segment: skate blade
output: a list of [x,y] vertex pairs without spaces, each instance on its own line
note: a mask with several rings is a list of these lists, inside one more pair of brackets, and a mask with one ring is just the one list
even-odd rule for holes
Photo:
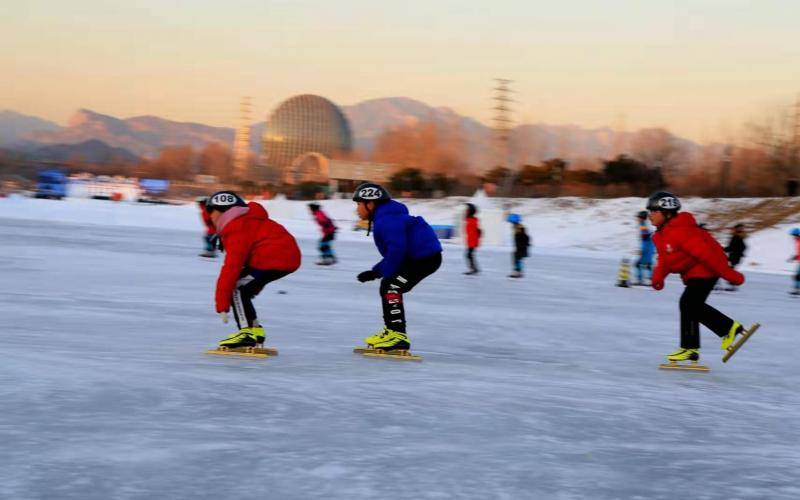
[[413,354],[409,351],[405,350],[401,350],[385,351],[380,349],[364,348],[355,348],[353,351],[354,353],[369,357],[397,359],[411,361],[422,361],[422,357]]
[[278,350],[273,348],[245,347],[233,348],[219,347],[218,348],[206,351],[206,354],[226,356],[242,357],[261,358],[273,357],[278,355]]
[[692,362],[688,364],[680,364],[677,362],[667,362],[669,363],[659,365],[659,369],[670,370],[699,371],[704,372],[709,372],[710,368],[707,366],[698,364],[697,362]]
[[760,327],[760,323],[754,323],[749,329],[745,331],[735,343],[729,347],[722,359],[724,363],[728,361],[739,349]]

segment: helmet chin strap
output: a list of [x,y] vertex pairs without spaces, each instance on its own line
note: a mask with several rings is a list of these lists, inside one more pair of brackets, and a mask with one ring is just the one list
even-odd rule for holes
[[[374,210],[369,208],[367,202],[365,202],[365,207],[367,211],[368,215],[368,226],[367,235],[368,237],[371,233],[373,222],[374,214]],[[373,208],[375,205],[373,201],[373,203]]]

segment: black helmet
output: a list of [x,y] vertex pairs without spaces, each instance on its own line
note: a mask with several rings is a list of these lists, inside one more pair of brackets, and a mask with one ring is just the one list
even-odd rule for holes
[[308,206],[310,210],[315,212],[321,208],[319,204],[317,203],[311,202],[313,203],[308,203]]
[[216,211],[224,212],[235,206],[247,206],[247,205],[244,199],[236,193],[232,191],[219,191],[207,199],[205,206],[207,211],[218,210]]
[[477,213],[477,208],[474,204],[470,203],[466,203],[467,211],[467,216],[472,217],[476,215]]
[[648,212],[646,211],[641,211],[637,213],[637,218],[642,219],[646,219],[648,216]]
[[379,184],[368,182],[358,186],[355,191],[352,199],[356,202],[365,202],[372,201],[376,203],[382,203],[391,199],[391,196],[387,190]]
[[655,211],[678,212],[681,208],[681,202],[676,196],[668,192],[662,191],[654,193],[649,197],[646,208],[650,211]]

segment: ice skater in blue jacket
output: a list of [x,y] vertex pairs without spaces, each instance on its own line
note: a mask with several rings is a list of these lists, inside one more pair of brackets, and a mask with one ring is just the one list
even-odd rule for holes
[[393,200],[387,190],[378,184],[364,183],[357,188],[353,196],[360,219],[369,221],[376,246],[383,258],[371,269],[360,273],[357,278],[361,283],[381,278],[380,293],[383,310],[384,328],[364,340],[369,347],[386,351],[411,349],[406,330],[406,321],[402,295],[415,287],[418,283],[438,270],[442,261],[442,247],[433,229],[422,217],[409,215],[408,208],[403,204]]
[[[637,281],[634,285],[649,285],[649,282],[652,278],[653,260],[655,251],[655,247],[652,238],[652,234],[647,222],[648,214],[646,211],[638,212],[637,218],[639,222],[640,249],[639,258],[636,262]],[[645,274],[646,272],[648,282],[645,282]]]

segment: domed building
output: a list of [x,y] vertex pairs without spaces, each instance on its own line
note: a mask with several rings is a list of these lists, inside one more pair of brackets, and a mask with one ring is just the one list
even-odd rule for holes
[[316,153],[328,158],[348,153],[352,150],[352,133],[347,119],[338,107],[327,99],[316,95],[305,94],[292,97],[280,104],[269,117],[263,139],[264,160],[269,166],[279,169],[285,182],[294,184],[298,181],[292,173],[292,165],[297,165],[297,160],[308,153]]

